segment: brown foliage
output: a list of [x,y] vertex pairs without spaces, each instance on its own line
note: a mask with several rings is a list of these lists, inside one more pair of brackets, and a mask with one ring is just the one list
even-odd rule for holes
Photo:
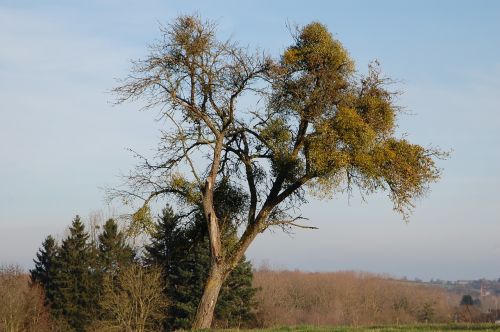
[[44,298],[42,289],[37,285],[30,284],[29,276],[22,271],[18,266],[0,266],[0,331],[12,332],[21,331],[29,332],[34,331],[40,332],[57,330],[51,319],[48,309],[44,305]]
[[257,316],[259,325],[265,327],[280,325],[353,325],[402,324],[421,322],[449,322],[453,320],[454,307],[459,301],[458,296],[449,293],[442,289],[420,285],[415,283],[387,278],[373,274],[352,272],[318,273],[311,273],[296,271],[276,271],[262,270],[254,273],[254,286],[262,288],[256,295],[260,304]]

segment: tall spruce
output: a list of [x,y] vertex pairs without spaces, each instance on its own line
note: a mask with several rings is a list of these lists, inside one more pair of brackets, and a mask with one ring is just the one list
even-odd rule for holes
[[104,225],[102,232],[98,237],[98,244],[99,266],[102,274],[109,273],[113,275],[117,274],[120,268],[126,267],[134,261],[135,255],[134,251],[126,242],[126,237],[124,233],[118,230],[118,224],[112,219],[108,219]]
[[76,216],[69,230],[70,233],[68,237],[62,241],[59,255],[55,265],[54,286],[55,290],[52,304],[52,308],[56,316],[63,318],[75,331],[84,331],[86,326],[90,323],[93,317],[97,301],[98,287],[94,253],[92,246],[89,242],[89,236],[85,229],[84,225],[78,216]]
[[[151,237],[151,243],[146,246],[146,261],[151,264],[162,266],[166,280],[166,295],[171,303],[166,324],[167,329],[188,329],[192,324],[208,273],[210,264],[210,253],[207,229],[201,215],[197,216],[192,223],[183,223],[181,218],[175,214],[171,208],[166,207],[156,225],[156,230]],[[221,291],[221,296],[215,310],[216,324],[221,327],[240,326],[249,323],[253,317],[252,310],[255,303],[253,299],[256,290],[252,286],[252,271],[250,262],[243,259],[234,271],[228,278]]]
[[31,282],[40,284],[43,287],[45,295],[45,302],[48,304],[52,304],[55,292],[54,281],[55,266],[59,248],[54,238],[50,234],[44,241],[36,256],[37,257],[34,261],[35,265],[34,269],[30,270]]
[[[256,305],[256,302],[253,297],[258,289],[252,287],[253,275],[251,262],[244,258],[231,273],[227,280],[223,284],[221,290],[221,297],[216,306],[215,315],[215,325],[223,328],[232,327],[238,327],[246,325],[252,325],[255,317],[253,311]],[[208,236],[205,241],[207,249],[209,245]],[[207,253],[207,262],[209,258],[208,251],[204,251]],[[206,267],[208,272],[209,266]]]

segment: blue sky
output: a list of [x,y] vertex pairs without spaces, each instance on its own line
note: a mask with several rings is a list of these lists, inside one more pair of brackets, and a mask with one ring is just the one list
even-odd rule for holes
[[500,199],[498,194],[500,158],[500,1],[180,1],[0,1],[0,263],[19,263],[28,268],[43,239],[49,234],[61,235],[76,213],[86,217],[100,209],[105,214],[121,213],[120,207],[106,207],[101,187],[118,185],[118,175],[132,168],[135,162],[126,147],[148,154],[155,148],[161,124],[154,121],[155,113],[137,111],[138,105],[112,106],[113,96],[106,92],[116,85],[115,78],[125,77],[130,67],[129,60],[145,56],[149,43],[159,37],[158,23],[167,23],[180,14],[196,13],[218,22],[220,35],[277,55],[291,42],[286,23],[306,24],[314,20],[324,23],[348,50],[362,73],[371,60],[378,59],[385,74],[399,81],[396,88],[404,92],[398,102],[409,111],[400,118],[400,130],[414,142],[453,150],[451,159],[439,163],[444,170],[442,181],[433,186],[430,194],[419,202],[409,224],[404,224],[384,195],[374,195],[364,204],[357,195],[349,200],[342,196],[331,201],[311,201],[302,211],[320,231],[299,230],[291,237],[278,231],[265,233],[250,249],[248,256],[257,264],[265,259],[277,267],[318,271],[357,270],[420,278],[464,279],[500,277]]

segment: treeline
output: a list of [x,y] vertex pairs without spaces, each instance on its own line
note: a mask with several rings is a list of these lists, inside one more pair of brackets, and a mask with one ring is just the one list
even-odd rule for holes
[[257,317],[259,326],[265,327],[272,326],[318,325],[323,326],[333,326],[344,325],[355,326],[430,323],[479,322],[493,322],[496,317],[489,308],[480,305],[477,301],[464,302],[462,295],[446,291],[442,288],[427,286],[412,282],[393,279],[369,273],[348,272],[312,273],[297,271],[274,271],[264,268],[254,273],[254,286],[261,290],[257,293],[258,307]]
[[[35,266],[28,275],[16,267],[0,267],[0,331],[167,331],[190,328],[207,276],[210,260],[206,225],[201,215],[194,216],[189,223],[167,206],[153,224],[151,235],[145,246],[133,247],[127,235],[112,218],[89,233],[78,215],[72,222],[66,237],[59,242],[51,235],[46,238],[35,258]],[[224,285],[216,307],[214,327],[268,327],[290,325],[352,326],[492,321],[499,315],[486,312],[488,308],[470,296],[464,296],[436,287],[364,273],[347,272],[325,273],[309,273],[297,271],[274,271],[264,268],[252,271],[251,263],[243,259]]]
[[[261,268],[253,273],[253,286],[259,289],[255,296],[256,306],[251,309],[252,320],[245,321],[245,327],[263,327],[303,325],[336,326],[400,325],[422,323],[491,322],[498,318],[498,313],[494,314],[469,295],[462,296],[439,288],[426,286],[411,282],[391,279],[371,274],[350,272],[320,273],[310,273],[295,271],[275,271]],[[71,330],[67,323],[55,318],[44,304],[44,295],[41,288],[29,283],[29,277],[18,268],[6,267],[0,269],[0,331],[64,331]],[[86,327],[86,331],[128,331],[116,324],[120,315],[132,322],[137,315],[132,310],[126,310],[130,303],[145,297],[161,295],[158,290],[165,286],[161,271],[145,268],[139,264],[133,264],[118,275],[115,281],[105,280],[100,302],[101,310],[106,310],[111,320],[96,319]],[[158,302],[149,302],[162,309],[146,317],[141,329],[137,320],[129,326],[135,326],[134,331],[149,331],[156,325],[157,330],[173,330],[176,322],[190,320],[176,315],[181,309],[195,306],[195,299],[175,303],[162,295]],[[242,321],[231,320],[224,308],[230,307],[228,299],[245,300],[242,296],[227,297],[235,288],[226,287],[225,304],[218,309],[218,327],[239,327]],[[255,288],[243,288],[252,292]],[[126,289],[131,294],[123,294]],[[220,322],[225,316],[228,320]]]
[[[199,216],[187,224],[167,206],[153,225],[153,229],[148,243],[140,248],[132,248],[126,235],[112,218],[107,220],[95,239],[91,237],[78,216],[72,221],[68,236],[59,243],[50,235],[46,238],[36,256],[34,269],[30,271],[31,285],[42,289],[45,307],[49,310],[51,319],[46,325],[45,331],[154,331],[184,329],[190,328],[208,273],[210,256],[206,225]],[[223,288],[216,308],[215,323],[216,327],[248,326],[254,322],[255,302],[253,298],[256,291],[252,286],[252,265],[244,259],[229,277]],[[25,331],[22,329],[11,329],[11,331]],[[44,331],[39,328],[32,331]]]
[[6,331],[10,332],[19,331],[27,331],[31,332],[40,331],[55,331],[55,324],[44,302],[44,296],[43,289],[36,285],[30,283],[29,277],[20,267],[13,265],[8,266],[0,266],[0,331]]

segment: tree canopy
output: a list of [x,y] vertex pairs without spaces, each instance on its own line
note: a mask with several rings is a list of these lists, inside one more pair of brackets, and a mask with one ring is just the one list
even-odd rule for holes
[[52,312],[62,325],[62,329],[80,331],[86,330],[92,321],[107,315],[106,308],[101,308],[98,301],[103,291],[103,282],[107,279],[116,278],[120,271],[126,268],[134,263],[135,251],[129,246],[123,233],[118,230],[118,226],[113,219],[107,220],[96,242],[90,241],[89,236],[79,216],[76,216],[71,225],[68,235],[59,246],[52,236],[48,236],[44,241],[36,256],[34,269],[30,270],[32,282],[40,285],[44,288],[45,301],[49,306]]
[[[162,39],[152,46],[147,57],[134,63],[132,74],[115,89],[119,103],[129,100],[142,100],[145,109],[156,109],[169,124],[163,131],[155,159],[142,158],[142,162],[127,178],[127,188],[111,191],[111,197],[118,196],[126,200],[142,198],[141,206],[133,216],[134,223],[146,226],[151,223],[149,208],[153,200],[163,198],[174,199],[187,215],[201,206],[208,228],[212,261],[210,274],[198,311],[194,327],[209,327],[212,317],[207,306],[216,300],[223,280],[236,265],[257,235],[270,227],[308,227],[300,223],[301,215],[294,213],[310,194],[325,197],[356,188],[366,194],[385,190],[394,205],[394,209],[407,218],[415,200],[426,192],[429,184],[439,178],[440,172],[435,163],[435,158],[445,156],[441,151],[413,144],[396,134],[397,117],[400,109],[388,87],[389,79],[384,78],[376,64],[369,66],[367,76],[359,73],[348,53],[322,23],[313,22],[293,32],[293,42],[278,59],[235,43],[217,38],[215,25],[196,16],[181,16],[162,30]],[[241,203],[242,211],[230,221],[241,233],[235,241],[222,237],[223,220],[216,209],[215,198],[216,187],[225,182],[244,198]]]

